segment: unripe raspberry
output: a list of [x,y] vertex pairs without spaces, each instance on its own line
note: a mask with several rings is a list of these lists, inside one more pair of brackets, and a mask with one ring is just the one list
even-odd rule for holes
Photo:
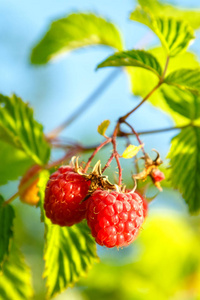
[[92,195],[87,201],[87,209],[86,218],[92,234],[98,244],[103,246],[103,245],[110,248],[115,246],[120,247],[129,245],[137,237],[140,228],[144,220],[144,210],[143,201],[141,197],[136,193],[131,192],[125,193],[113,191],[111,192],[104,190],[96,190]]
[[35,165],[27,171],[27,172],[22,178],[19,185],[18,189],[19,193],[19,197],[21,201],[27,204],[32,205],[36,205],[39,201],[39,197],[38,195],[39,189],[37,186],[39,179],[31,180],[38,171],[40,168],[40,166],[36,165]]
[[79,174],[75,172],[73,168],[69,166],[62,166],[55,172],[51,175],[46,187],[45,194],[44,208],[46,212],[46,216],[51,219],[52,223],[57,224],[61,226],[71,226],[83,220],[85,216],[86,210],[86,202],[80,203],[86,197],[90,185],[90,181],[86,181],[86,179]]
[[162,172],[158,169],[153,169],[151,173],[151,175],[153,179],[155,182],[159,182],[165,179],[165,176],[163,172]]

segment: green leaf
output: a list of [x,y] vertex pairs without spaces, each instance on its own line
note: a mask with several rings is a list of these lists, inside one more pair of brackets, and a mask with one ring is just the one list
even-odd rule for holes
[[165,78],[164,82],[170,85],[176,86],[177,87],[183,90],[187,90],[195,94],[200,94],[200,68],[196,69],[182,69],[175,71],[171,73]]
[[45,260],[45,269],[44,276],[47,280],[48,294],[49,299],[69,286],[72,286],[80,277],[85,275],[89,269],[97,259],[96,250],[96,245],[94,240],[91,235],[90,231],[86,224],[82,222],[78,224],[71,227],[61,227],[57,225],[48,224],[46,230],[46,241],[44,258]]
[[189,24],[195,29],[196,29],[200,27],[200,10],[195,9],[193,10],[189,10],[188,8],[184,8],[176,6],[173,6],[169,4],[156,0],[138,0],[138,2],[142,7],[150,10],[154,12],[152,13],[157,16],[174,17],[180,20],[181,19],[188,21]]
[[195,95],[191,93],[184,90],[179,90],[181,89],[171,86],[173,87],[167,88],[163,88],[161,91],[162,94],[167,103],[168,106],[175,112],[188,119],[188,122],[193,121],[197,122],[200,118],[200,113],[199,115],[200,109],[200,99]]
[[[171,115],[177,124],[182,124],[188,121],[187,117],[185,117],[182,110],[184,103],[188,106],[193,102],[193,95],[189,92],[183,91],[173,86],[168,85],[164,84],[157,90],[153,94],[148,100],[155,106],[165,111]],[[138,96],[145,97],[152,89],[158,82],[158,78],[152,73],[148,72],[144,69],[138,68],[133,68],[127,67],[126,69],[128,72],[131,87],[133,94]],[[182,67],[184,61],[184,68],[196,68],[200,65],[196,57],[193,53],[186,52],[179,55],[175,57],[170,58],[170,62],[168,66],[167,74],[176,70]],[[154,56],[156,56],[161,66],[164,68],[166,57],[163,48],[156,48],[149,50]],[[178,109],[174,110],[175,105],[177,108],[179,104],[181,108],[179,113]],[[171,102],[176,102],[174,106]],[[187,106],[184,110],[188,110]],[[185,103],[187,100],[188,104]],[[165,94],[167,96],[165,99]]]
[[190,126],[182,130],[177,136],[173,138],[170,150],[168,157],[170,160],[170,170],[169,179],[171,183],[174,188],[179,190],[189,207],[190,212],[195,213],[200,212],[200,156],[200,128]]
[[162,73],[162,69],[159,63],[155,57],[151,54],[146,51],[140,50],[130,50],[132,51],[127,51],[116,53],[108,58],[100,64],[99,64],[97,68],[99,68],[111,66],[117,67],[126,66],[130,66],[143,68],[151,71],[159,77],[161,77]]
[[169,56],[175,56],[187,48],[190,42],[190,41],[194,39],[194,32],[192,28],[188,23],[184,21],[176,20],[175,18],[157,17],[150,13],[148,10],[144,9],[144,10],[139,7],[133,12],[132,11],[130,18],[135,21],[139,22],[147,26],[157,35],[166,51]]
[[[13,236],[13,221],[15,216],[13,208],[9,205],[4,206],[4,201],[0,194],[0,271],[6,257],[8,256],[10,248],[10,243]],[[0,294],[1,296],[1,292]]]
[[109,120],[105,120],[98,126],[97,130],[100,135],[104,136],[106,131],[110,124],[110,121]]
[[9,258],[5,263],[4,266],[4,272],[0,277],[0,299],[5,300],[27,300],[31,298],[32,298],[33,292],[31,281],[30,271],[25,262],[22,254],[13,241],[12,245]]
[[33,110],[25,103],[19,98],[15,95],[9,98],[0,94],[0,138],[6,142],[9,143],[18,149],[22,150],[36,163],[40,165],[46,164],[49,158],[50,153],[50,149],[49,145],[45,139],[43,131],[42,125],[35,121],[33,117]]
[[0,185],[4,185],[5,184],[10,180],[15,180],[19,178],[19,176],[22,176],[33,163],[33,161],[21,150],[17,149],[13,146],[12,145],[2,141],[0,141],[0,156],[1,160],[0,167]]
[[110,46],[119,50],[123,50],[122,41],[118,29],[111,23],[100,17],[90,13],[73,13],[61,19],[57,20],[52,23],[50,28],[45,35],[41,41],[35,47],[32,51],[31,58],[31,62],[34,64],[44,64],[51,60],[56,56],[63,53],[79,48],[87,46],[98,45]]

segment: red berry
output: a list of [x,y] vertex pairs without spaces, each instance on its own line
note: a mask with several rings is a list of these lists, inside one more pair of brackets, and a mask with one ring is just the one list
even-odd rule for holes
[[144,218],[146,218],[148,214],[148,203],[146,199],[137,191],[134,192],[139,195],[143,202],[143,212]]
[[62,166],[55,172],[51,175],[46,187],[45,195],[44,208],[46,212],[46,216],[51,219],[52,223],[57,224],[61,226],[70,226],[83,220],[85,216],[86,212],[86,202],[80,203],[87,195],[90,184],[90,182],[88,181],[79,174],[75,172],[73,168],[69,166]]
[[151,177],[152,175],[153,179],[155,182],[159,182],[165,179],[165,176],[163,172],[162,172],[158,169],[153,169],[151,173]]
[[110,248],[115,246],[120,247],[129,245],[137,237],[140,228],[144,220],[144,210],[143,199],[136,193],[130,192],[122,193],[114,191],[110,192],[103,190],[96,190],[87,201],[87,209],[86,218],[89,226],[91,230],[93,236],[98,244],[103,245]]

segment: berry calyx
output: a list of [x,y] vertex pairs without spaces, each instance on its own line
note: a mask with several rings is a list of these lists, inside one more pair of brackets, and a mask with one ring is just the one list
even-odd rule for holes
[[73,167],[69,166],[61,166],[58,170],[51,175],[46,187],[45,194],[44,208],[46,212],[46,216],[55,224],[62,226],[71,226],[81,221],[85,218],[86,210],[86,202],[81,201],[86,197],[90,185],[90,181],[87,181],[84,177],[77,173]]
[[114,191],[110,192],[105,190],[96,190],[87,201],[87,211],[86,216],[87,222],[92,234],[96,241],[99,245],[104,246],[111,248],[116,246],[119,247],[126,246],[135,240],[139,232],[139,230],[144,220],[144,207],[142,198],[136,193],[132,192],[125,193],[121,192]]
[[34,177],[39,170],[40,168],[40,166],[36,165],[32,167],[31,167],[22,178],[19,185],[18,189],[19,193],[19,197],[22,202],[31,205],[37,205],[37,204],[39,201],[39,197],[38,195],[39,189],[37,185],[39,179],[34,179]]

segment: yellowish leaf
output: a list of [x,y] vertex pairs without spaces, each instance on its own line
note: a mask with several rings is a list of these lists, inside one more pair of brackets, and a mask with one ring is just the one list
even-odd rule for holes
[[104,120],[98,127],[97,129],[98,133],[104,136],[107,129],[110,124],[110,121],[108,120]]
[[143,144],[138,146],[130,145],[125,149],[125,150],[122,155],[123,158],[128,159],[134,157],[144,145],[145,144]]

